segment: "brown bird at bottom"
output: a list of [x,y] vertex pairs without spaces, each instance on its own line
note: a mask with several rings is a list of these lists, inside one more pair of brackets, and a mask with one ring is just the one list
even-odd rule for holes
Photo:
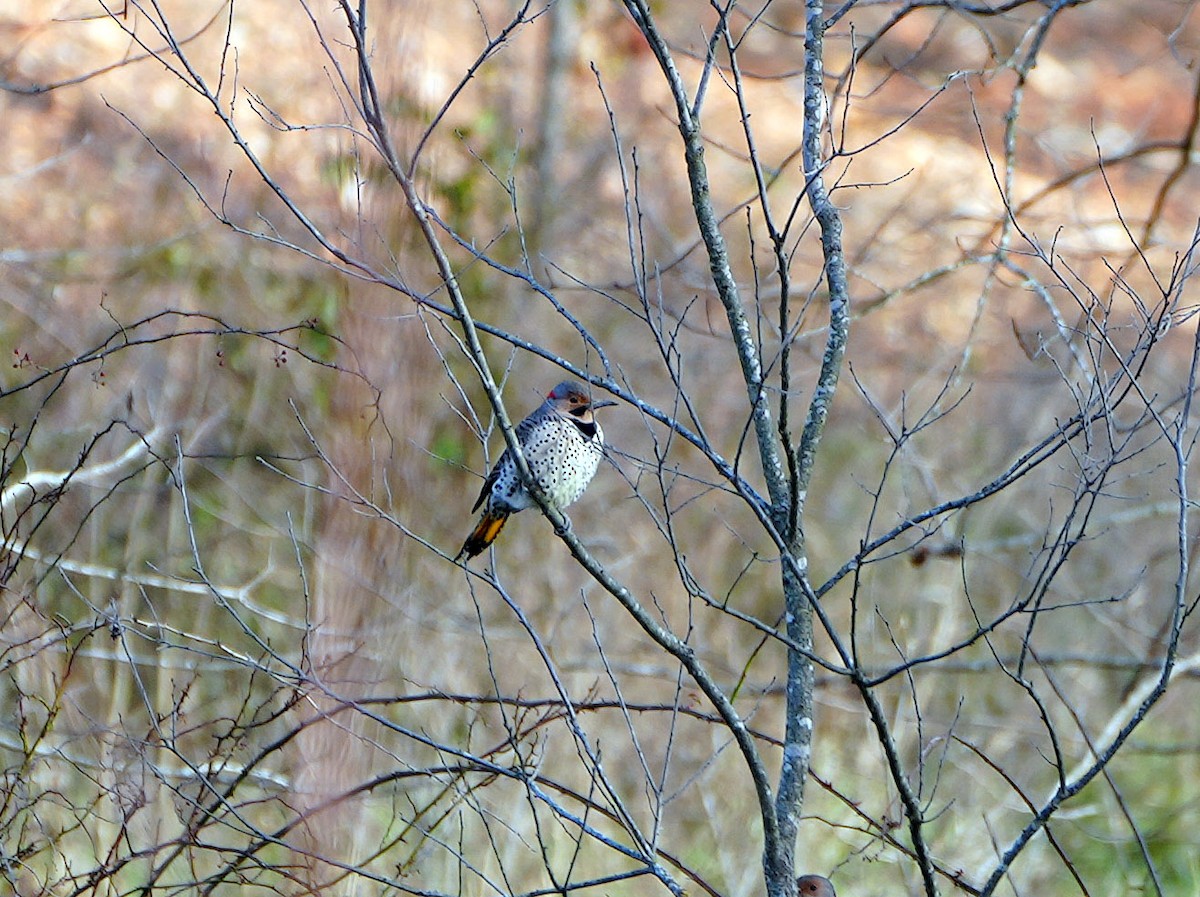
[[[598,408],[618,404],[612,401],[593,401],[584,387],[573,381],[564,381],[551,390],[544,402],[515,427],[515,434],[530,471],[553,506],[561,511],[580,496],[596,472],[603,454],[603,432],[593,413]],[[486,478],[472,512],[485,505],[482,517],[464,543],[455,560],[469,559],[481,553],[493,542],[510,515],[536,504],[521,480],[512,456],[506,448]]]
[[815,875],[805,875],[797,878],[797,892],[800,897],[837,897],[831,881],[823,876]]

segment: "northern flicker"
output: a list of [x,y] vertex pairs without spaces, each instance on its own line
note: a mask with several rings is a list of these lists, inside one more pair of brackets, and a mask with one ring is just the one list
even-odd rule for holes
[[[603,432],[593,413],[598,408],[618,404],[612,401],[592,401],[588,392],[577,382],[563,381],[550,392],[543,403],[516,426],[515,433],[528,467],[552,505],[561,510],[579,498],[595,474],[603,453]],[[454,560],[469,559],[479,554],[494,541],[509,516],[536,504],[522,483],[513,456],[506,448],[486,478],[472,512],[484,505],[484,513]]]
[[797,878],[797,892],[800,897],[836,897],[833,885],[827,878],[817,875],[805,875]]

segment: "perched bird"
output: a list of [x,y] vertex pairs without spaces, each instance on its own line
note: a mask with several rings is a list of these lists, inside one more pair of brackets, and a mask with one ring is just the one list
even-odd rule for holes
[[797,894],[801,897],[836,897],[835,891],[832,882],[827,878],[817,875],[805,875],[797,878]]
[[[603,431],[594,416],[595,409],[618,404],[612,401],[593,402],[585,388],[573,381],[563,381],[550,392],[543,403],[516,426],[515,433],[531,472],[553,506],[561,510],[579,498],[595,474],[603,453]],[[484,513],[454,560],[469,559],[479,554],[493,542],[510,515],[534,505],[534,500],[524,486],[511,453],[506,448],[486,478],[472,512],[484,505]]]

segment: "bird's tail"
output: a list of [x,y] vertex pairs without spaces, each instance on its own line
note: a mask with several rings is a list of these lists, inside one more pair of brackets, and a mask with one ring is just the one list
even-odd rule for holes
[[479,522],[464,543],[459,553],[454,560],[458,561],[464,559],[469,560],[484,551],[497,537],[509,517],[509,513],[504,511],[488,509],[482,516]]

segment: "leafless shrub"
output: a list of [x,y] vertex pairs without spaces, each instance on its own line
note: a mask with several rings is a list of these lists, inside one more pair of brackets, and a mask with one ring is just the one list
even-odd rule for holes
[[[1147,3],[1137,15],[1085,2],[765,4],[455,4],[386,8],[341,0],[336,5],[227,3],[204,9],[135,2],[64,21],[34,18],[3,82],[14,103],[97,90],[85,115],[135,137],[146,156],[111,171],[134,197],[185,193],[204,214],[165,234],[134,217],[97,290],[64,285],[46,326],[8,326],[14,368],[3,389],[0,689],[13,713],[1,729],[0,866],[12,890],[33,893],[566,893],[576,891],[794,895],[798,872],[830,873],[843,892],[1182,892],[1190,881],[1197,652],[1190,487],[1198,340],[1190,294],[1200,230],[1186,198],[1196,120],[1151,103],[1134,116],[1137,79],[1110,94],[1097,83],[1158,65],[1194,81],[1191,10]],[[610,461],[569,521],[549,503],[513,522],[486,563],[453,565],[488,447],[520,453],[512,425],[563,372],[622,402],[606,419]],[[66,269],[14,243],[0,250],[25,311]],[[103,168],[82,140],[61,195]],[[58,245],[52,223],[28,212],[30,245]],[[1124,30],[1138,38],[1111,55],[1094,41]],[[160,265],[185,296],[168,301],[155,278]],[[62,246],[96,238],[85,214]]]

